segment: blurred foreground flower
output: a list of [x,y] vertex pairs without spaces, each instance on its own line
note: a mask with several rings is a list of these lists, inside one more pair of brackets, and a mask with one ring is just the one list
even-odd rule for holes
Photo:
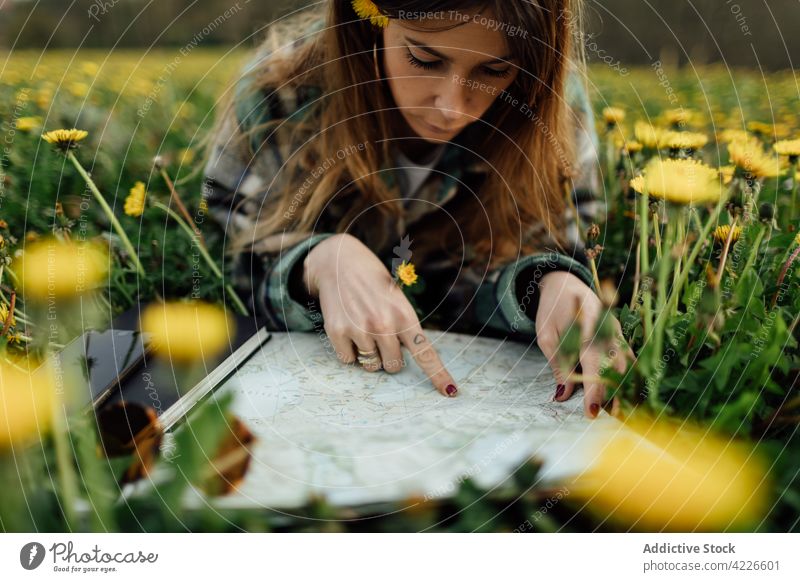
[[79,295],[91,290],[103,282],[108,270],[109,258],[104,246],[94,243],[82,243],[62,242],[52,237],[28,244],[23,254],[18,274],[21,281],[21,292],[27,298],[44,301],[49,297],[69,297]]
[[596,461],[568,485],[569,489],[595,513],[632,529],[648,531],[720,531],[753,528],[768,510],[766,467],[760,457],[744,445],[685,423],[664,418],[654,419],[643,416],[633,416],[625,420],[619,431],[601,427],[591,440]]
[[141,319],[141,329],[152,336],[152,344],[157,353],[175,363],[189,364],[214,358],[229,344],[234,334],[234,322],[222,308],[202,302],[171,302],[171,303],[151,305],[144,312]]
[[650,197],[660,198],[678,204],[688,204],[714,202],[718,201],[723,194],[718,171],[697,161],[686,159],[670,159],[662,160],[657,158],[650,161],[645,168],[643,176],[639,176],[631,180],[631,188],[640,193],[647,193]]
[[41,438],[51,425],[53,404],[56,396],[54,379],[51,366],[44,366],[32,372],[29,364],[22,361],[16,364],[6,361],[0,361],[0,450]]

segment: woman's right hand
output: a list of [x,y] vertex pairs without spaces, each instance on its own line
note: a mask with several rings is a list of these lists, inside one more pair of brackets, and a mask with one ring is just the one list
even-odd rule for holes
[[404,367],[401,345],[406,347],[440,393],[447,396],[456,396],[457,390],[454,381],[424,332],[414,309],[385,266],[371,250],[353,235],[337,234],[316,245],[308,254],[304,262],[303,280],[311,295],[318,298],[324,321],[324,328],[336,351],[337,358],[345,364],[356,362],[356,349],[365,352],[378,351],[382,363],[363,367],[372,372],[382,369],[390,373],[396,373]]

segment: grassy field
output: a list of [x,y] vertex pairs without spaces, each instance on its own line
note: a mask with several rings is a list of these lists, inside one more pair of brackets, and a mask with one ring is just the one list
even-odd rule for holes
[[[642,414],[694,423],[720,438],[735,439],[752,453],[728,458],[728,449],[709,440],[702,454],[725,460],[717,470],[691,464],[696,451],[680,449],[691,471],[676,477],[696,484],[696,472],[709,470],[702,495],[682,485],[662,499],[667,506],[688,491],[700,503],[721,499],[722,508],[712,521],[680,521],[684,528],[778,531],[797,530],[800,508],[798,426],[800,411],[797,329],[800,295],[794,261],[798,254],[797,160],[800,150],[797,113],[798,87],[794,74],[703,68],[618,70],[597,64],[590,69],[589,81],[600,139],[607,217],[586,238],[593,253],[599,289],[618,288],[617,298],[604,293],[608,311],[618,317],[638,360],[623,377],[607,370],[608,391],[622,397],[626,419]],[[59,242],[97,241],[112,254],[111,269],[74,312],[75,319],[92,310],[106,320],[140,300],[193,298],[220,303],[224,284],[211,263],[222,265],[221,233],[202,217],[200,145],[213,121],[214,106],[247,55],[197,49],[185,55],[173,52],[61,52],[4,54],[0,85],[2,148],[0,164],[0,319],[4,357],[11,360],[33,347],[40,355],[64,342],[70,324],[53,340],[42,306],[20,293],[19,263],[27,246],[54,235]],[[516,530],[553,494],[528,487],[537,469],[532,465],[516,475],[520,496],[488,498],[467,482],[457,498],[374,524],[374,529],[421,529],[438,523],[443,530]],[[99,498],[111,491],[119,473],[104,476],[104,490],[73,482],[65,425],[56,423],[49,437],[33,428],[0,443],[6,481],[19,491],[32,487],[48,509],[80,488]],[[605,515],[590,515],[577,494],[535,522],[534,530],[675,529],[657,511],[638,524],[630,518],[638,509],[621,507],[611,479]],[[11,478],[8,446],[43,438],[52,453],[32,462],[28,481]],[[73,127],[89,133],[67,157],[42,139],[44,132]],[[159,503],[151,497],[117,515],[107,506],[116,530],[139,529],[138,511],[152,512]],[[325,517],[330,528],[346,529],[336,512],[321,500],[307,507],[309,518]],[[148,523],[151,530],[180,528],[163,506]],[[15,509],[9,503],[0,506],[6,529],[30,527],[30,521],[12,519]],[[665,479],[658,478],[625,492],[650,498]],[[204,516],[191,529],[230,529],[230,522]],[[210,261],[193,262],[199,238],[191,232],[196,220]],[[571,336],[565,339],[563,365],[570,369],[576,356]],[[93,467],[89,445],[77,452],[77,467]],[[271,526],[251,516],[240,516],[244,528],[267,529]],[[198,421],[218,428],[228,420],[208,413]],[[43,486],[35,480],[36,470],[60,475]],[[186,206],[184,215],[171,200],[170,182]],[[44,521],[53,529],[63,528],[71,516]],[[145,190],[148,202],[142,213],[125,211],[141,202]],[[220,443],[183,443],[206,451]],[[608,466],[627,467],[631,459],[611,459]],[[521,500],[512,512],[504,509],[509,499]],[[600,325],[598,339],[607,342],[607,330]],[[181,483],[164,497],[174,500]],[[311,520],[297,528],[318,528]],[[0,386],[10,399],[8,380]]]

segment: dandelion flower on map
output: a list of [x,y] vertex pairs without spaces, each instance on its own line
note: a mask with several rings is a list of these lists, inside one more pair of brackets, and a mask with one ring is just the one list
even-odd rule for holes
[[396,274],[401,283],[406,286],[410,286],[416,283],[418,279],[418,275],[416,274],[415,267],[412,263],[406,263],[404,260],[397,268]]

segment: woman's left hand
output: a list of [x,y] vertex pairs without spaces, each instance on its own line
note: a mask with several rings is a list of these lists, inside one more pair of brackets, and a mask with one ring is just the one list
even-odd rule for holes
[[[570,379],[574,369],[566,379],[558,363],[558,350],[563,336],[580,311],[581,343],[580,357],[581,375],[588,380],[584,382],[584,409],[586,417],[595,418],[604,404],[605,384],[591,379],[600,379],[601,366],[612,364],[621,374],[625,372],[627,365],[626,358],[634,360],[635,356],[628,346],[621,347],[622,332],[619,322],[614,318],[612,323],[615,328],[615,338],[605,350],[594,342],[596,323],[603,310],[603,305],[595,292],[576,276],[565,271],[556,271],[544,275],[540,280],[538,308],[535,321],[538,345],[549,362],[556,378],[557,386],[555,401],[565,401],[571,396],[578,381]],[[619,400],[615,397],[612,403],[611,415],[615,415],[619,408]]]

